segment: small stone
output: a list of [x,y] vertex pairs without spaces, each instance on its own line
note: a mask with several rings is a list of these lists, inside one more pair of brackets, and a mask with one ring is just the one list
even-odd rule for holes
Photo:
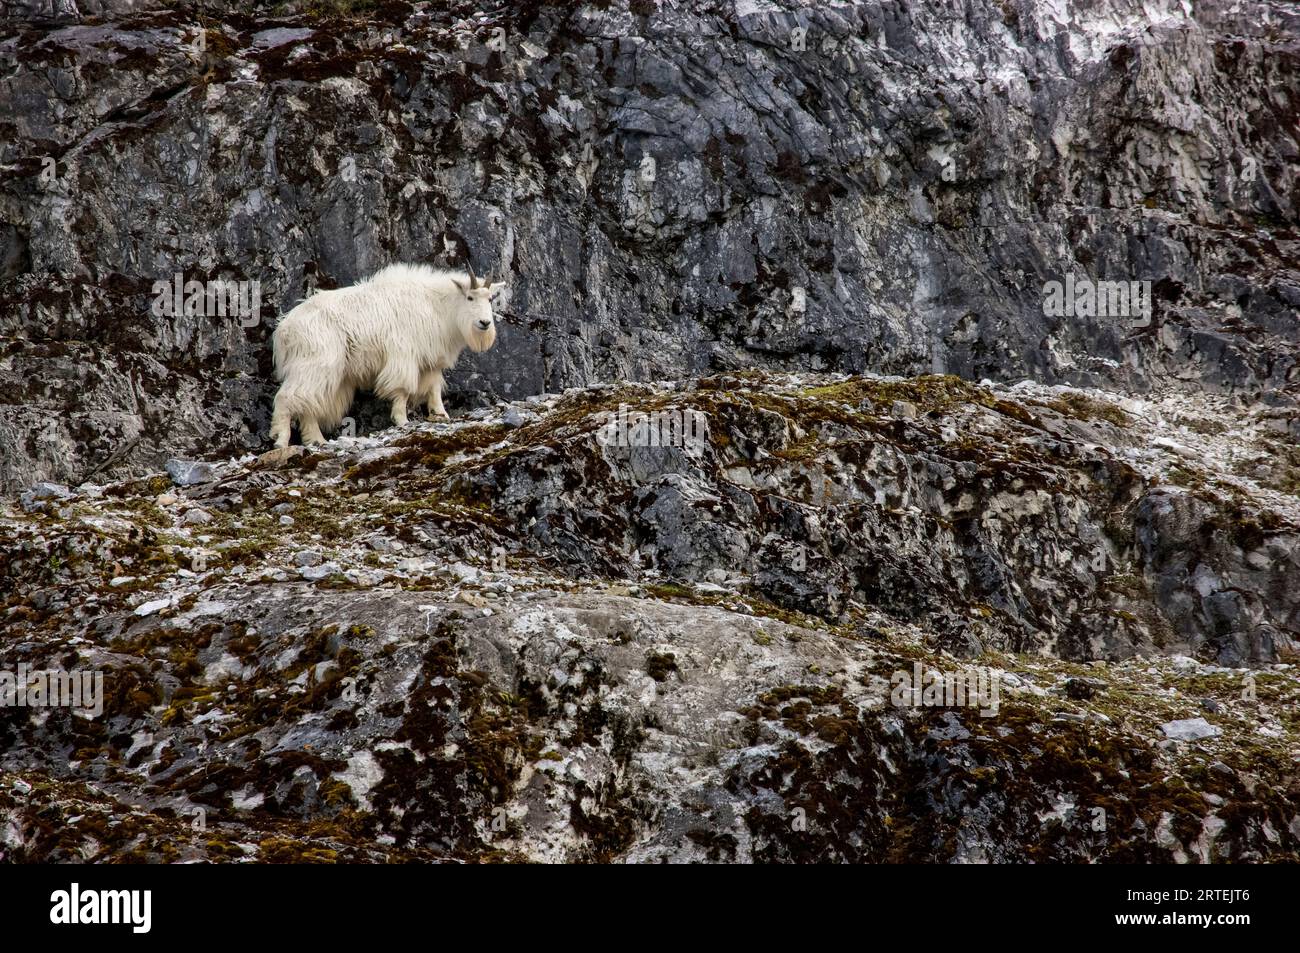
[[320,553],[312,550],[303,550],[296,553],[294,557],[294,563],[299,567],[307,567],[320,565],[322,561],[322,557]]
[[463,590],[456,595],[456,601],[464,603],[477,608],[483,608],[487,606],[487,599],[479,594]]
[[478,583],[484,574],[478,569],[465,563],[457,561],[450,566],[448,571],[455,576],[458,582],[465,583]]
[[1205,698],[1200,700],[1199,704],[1202,709],[1210,713],[1218,713],[1222,710],[1222,706],[1217,700],[1210,698]]
[[37,482],[28,492],[34,499],[68,499],[73,495],[69,488],[65,485],[52,482]]
[[333,563],[325,563],[323,564],[304,567],[300,569],[300,573],[301,577],[309,581],[318,581],[330,577],[339,571],[339,567]]
[[1064,690],[1067,697],[1076,700],[1091,700],[1100,688],[1104,688],[1104,683],[1092,679],[1068,678],[1064,684]]
[[358,464],[363,465],[380,461],[396,454],[400,452],[398,447],[381,446],[373,448],[362,453],[358,459]]
[[1192,741],[1219,736],[1222,732],[1221,729],[1208,723],[1204,718],[1193,718],[1172,721],[1163,725],[1162,730],[1169,739],[1184,741]]
[[158,495],[155,499],[155,504],[160,507],[166,507],[174,505],[179,502],[179,498],[171,493],[164,493]]
[[20,502],[24,510],[31,511],[44,508],[49,501],[60,501],[70,499],[73,495],[65,485],[49,482],[39,482],[20,496]]
[[525,422],[524,417],[516,407],[511,406],[505,412],[502,417],[502,423],[509,428],[515,429],[523,426]]
[[291,517],[286,515],[279,516],[279,525],[284,526],[290,526],[294,525],[295,520]]
[[918,408],[914,403],[907,401],[897,400],[893,402],[891,409],[891,414],[895,419],[913,420],[917,418],[918,414]]
[[187,486],[210,482],[216,478],[215,469],[210,463],[172,459],[166,462],[165,468],[175,484],[179,486]]
[[1173,815],[1167,812],[1160,817],[1155,833],[1155,840],[1158,845],[1167,849],[1173,849],[1181,846],[1172,829]]
[[306,447],[295,445],[276,449],[258,456],[252,465],[253,469],[281,469],[290,461],[306,453]]
[[171,605],[171,598],[163,598],[156,600],[148,601],[137,607],[134,611],[134,615],[141,617],[145,617],[153,614]]
[[206,511],[200,508],[194,508],[187,511],[183,516],[181,521],[183,525],[204,525],[212,522],[212,516]]

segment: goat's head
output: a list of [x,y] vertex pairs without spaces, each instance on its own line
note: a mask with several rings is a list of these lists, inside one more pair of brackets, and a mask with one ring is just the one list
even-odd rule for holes
[[495,341],[496,333],[492,302],[505,286],[504,282],[492,282],[490,278],[480,281],[474,273],[472,266],[468,266],[468,283],[452,278],[453,282],[462,296],[459,311],[462,333],[468,347],[475,352],[482,352],[492,347]]

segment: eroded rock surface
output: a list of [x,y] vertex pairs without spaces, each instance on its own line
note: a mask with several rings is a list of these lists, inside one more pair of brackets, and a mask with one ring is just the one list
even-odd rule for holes
[[[654,380],[749,368],[927,373],[1078,384],[1141,393],[1172,388],[1293,405],[1297,338],[1298,16],[1293,3],[1162,0],[801,3],[749,0],[480,5],[451,3],[196,4],[140,0],[18,0],[0,5],[0,486],[14,492],[42,479],[69,483],[152,472],[175,454],[224,456],[264,447],[271,391],[268,338],[274,319],[314,288],[347,284],[393,260],[472,261],[511,282],[501,342],[489,356],[467,360],[450,387],[461,407],[616,380]],[[1152,315],[1045,316],[1044,285],[1067,277],[1152,283]],[[260,281],[260,319],[153,313],[155,281]],[[364,406],[356,412],[361,433],[383,419]]]
[[[1296,645],[1297,505],[1289,472],[1270,451],[1272,411],[1207,398],[1111,403],[1096,393],[1042,385],[976,386],[952,377],[897,378],[753,374],[570,391],[312,448],[212,461],[212,480],[193,483],[166,475],[52,491],[6,507],[0,522],[7,663],[104,673],[103,713],[92,719],[67,708],[0,708],[0,849],[10,859],[822,861],[1248,861],[1300,859]],[[616,425],[633,413],[702,416],[677,446],[637,446]],[[978,700],[898,694],[899,679],[930,672],[991,678]]]

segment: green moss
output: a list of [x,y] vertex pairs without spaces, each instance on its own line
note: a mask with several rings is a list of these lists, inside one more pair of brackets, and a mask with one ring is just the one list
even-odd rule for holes
[[302,6],[305,13],[310,17],[322,20],[327,20],[341,18],[353,18],[373,11],[381,5],[376,0],[305,0]]
[[1175,464],[1166,471],[1165,480],[1171,484],[1190,489],[1202,488],[1207,486],[1206,480],[1202,474],[1180,464]]
[[448,433],[417,433],[395,442],[396,453],[349,469],[345,475],[350,481],[363,481],[390,473],[394,469],[436,471],[442,469],[450,457],[474,451],[480,451],[500,441],[510,429],[500,424],[482,424],[459,428]]
[[1066,392],[1051,400],[1038,402],[1055,410],[1064,415],[1087,421],[1103,420],[1118,426],[1125,427],[1131,425],[1131,418],[1123,409],[1113,403],[1075,392]]
[[338,862],[338,851],[279,837],[269,837],[258,844],[258,860],[263,863],[294,864],[333,864]]
[[920,413],[943,412],[962,402],[993,408],[995,401],[990,392],[955,375],[932,375],[894,381],[889,381],[866,377],[856,377],[831,385],[804,389],[798,392],[798,396],[821,402],[834,402],[858,404],[867,399],[887,412],[896,400],[915,404]]

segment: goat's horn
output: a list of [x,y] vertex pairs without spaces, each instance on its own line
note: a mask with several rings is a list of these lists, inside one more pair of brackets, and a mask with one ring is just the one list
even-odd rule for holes
[[468,273],[470,280],[470,290],[475,289],[479,287],[479,283],[472,267],[471,263],[467,262]]

